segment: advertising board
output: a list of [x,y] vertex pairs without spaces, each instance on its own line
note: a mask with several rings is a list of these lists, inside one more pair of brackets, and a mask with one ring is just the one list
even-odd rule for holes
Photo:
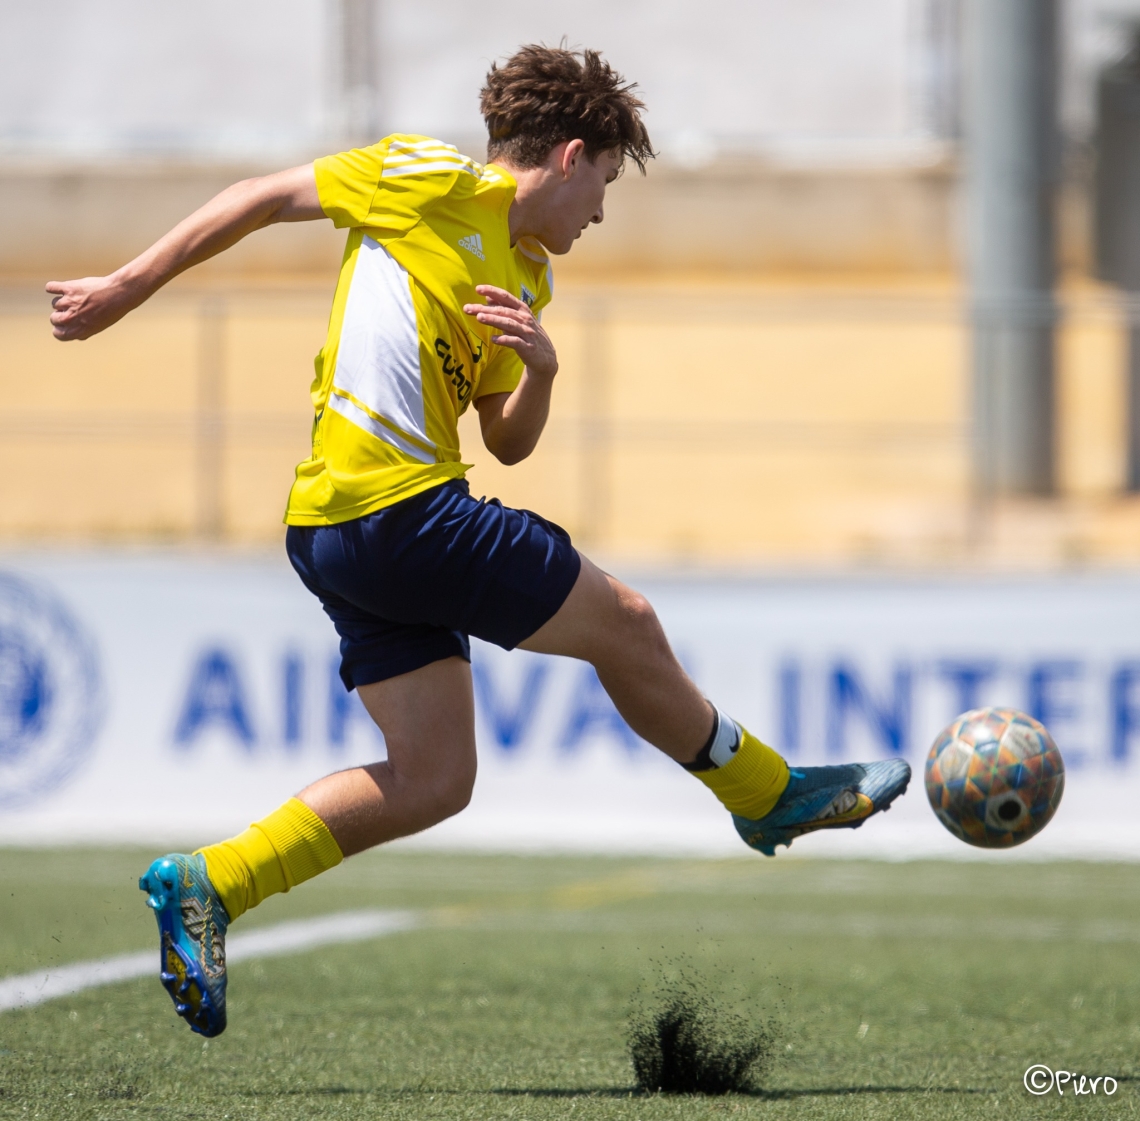
[[[11,553],[0,559],[0,843],[129,842],[201,844],[238,830],[327,771],[383,758],[383,739],[337,676],[337,640],[331,624],[282,559],[174,552]],[[901,755],[916,769],[910,790],[888,814],[860,829],[802,839],[794,854],[894,857],[978,855],[945,832],[931,812],[922,789],[922,763],[935,734],[958,712],[987,703],[1024,708],[1049,726],[1067,762],[1067,789],[1053,824],[1016,854],[1032,857],[1140,858],[1140,610],[1140,580],[1123,576],[750,579],[636,577],[622,574],[653,601],[683,663],[710,698],[797,763],[816,764]],[[472,643],[480,772],[472,804],[463,814],[406,843],[460,848],[748,855],[719,806],[705,788],[634,735],[620,719],[588,664]]]

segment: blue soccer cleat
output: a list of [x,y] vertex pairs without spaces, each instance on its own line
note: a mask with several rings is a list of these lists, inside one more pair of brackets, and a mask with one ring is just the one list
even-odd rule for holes
[[822,829],[857,828],[872,814],[888,808],[895,798],[905,792],[911,775],[910,767],[904,760],[892,760],[872,763],[791,769],[789,782],[774,808],[762,818],[754,820],[732,815],[737,831],[749,846],[771,857],[778,845],[790,846],[792,840],[806,833]]
[[139,881],[139,888],[148,893],[147,904],[155,910],[160,936],[160,979],[174,1001],[176,1012],[188,1022],[193,1031],[208,1037],[218,1036],[226,1027],[226,967],[224,941],[230,918],[208,877],[204,857],[173,854],[155,860]]

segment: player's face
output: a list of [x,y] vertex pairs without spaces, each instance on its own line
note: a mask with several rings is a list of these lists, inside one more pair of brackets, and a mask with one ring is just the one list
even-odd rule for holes
[[592,161],[581,151],[563,166],[563,179],[553,194],[544,233],[539,239],[552,254],[568,253],[574,242],[591,223],[600,223],[604,219],[603,206],[606,187],[619,176],[622,166],[622,154],[620,149],[601,153]]

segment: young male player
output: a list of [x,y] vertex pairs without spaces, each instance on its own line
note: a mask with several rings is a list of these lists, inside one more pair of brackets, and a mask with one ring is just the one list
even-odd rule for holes
[[228,188],[111,276],[48,284],[55,337],[82,340],[109,327],[173,277],[270,223],[327,218],[349,231],[326,342],[316,361],[312,455],[298,466],[285,517],[287,554],[303,582],[321,601],[341,638],[341,675],[385,734],[386,761],[325,776],[238,836],[187,855],[156,859],[140,881],[159,924],[163,983],[194,1031],[213,1037],[226,1027],[224,934],[242,912],[372,846],[428,828],[468,805],[477,767],[468,638],[587,660],[630,727],[708,786],[730,812],[744,841],[767,855],[813,829],[858,826],[904,791],[911,772],[904,761],[790,770],[782,758],[705,699],[677,662],[649,602],[576,552],[566,532],[533,513],[470,497],[458,444],[457,417],[474,402],[486,446],[502,463],[518,463],[533,451],[545,424],[559,362],[536,315],[551,298],[550,254],[565,254],[589,224],[602,222],[604,193],[628,157],[642,170],[653,149],[640,115],[644,104],[598,54],[528,46],[489,73],[480,104],[489,130],[487,166],[431,138],[403,135]]

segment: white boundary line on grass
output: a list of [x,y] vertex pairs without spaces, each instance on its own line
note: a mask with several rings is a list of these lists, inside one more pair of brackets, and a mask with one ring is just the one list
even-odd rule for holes
[[[233,935],[227,939],[227,963],[306,951],[319,946],[362,941],[411,929],[419,923],[414,912],[394,910],[362,910],[336,913],[305,920],[290,921]],[[0,1012],[34,1005],[99,986],[159,973],[158,953],[153,950],[70,964],[0,979]]]

